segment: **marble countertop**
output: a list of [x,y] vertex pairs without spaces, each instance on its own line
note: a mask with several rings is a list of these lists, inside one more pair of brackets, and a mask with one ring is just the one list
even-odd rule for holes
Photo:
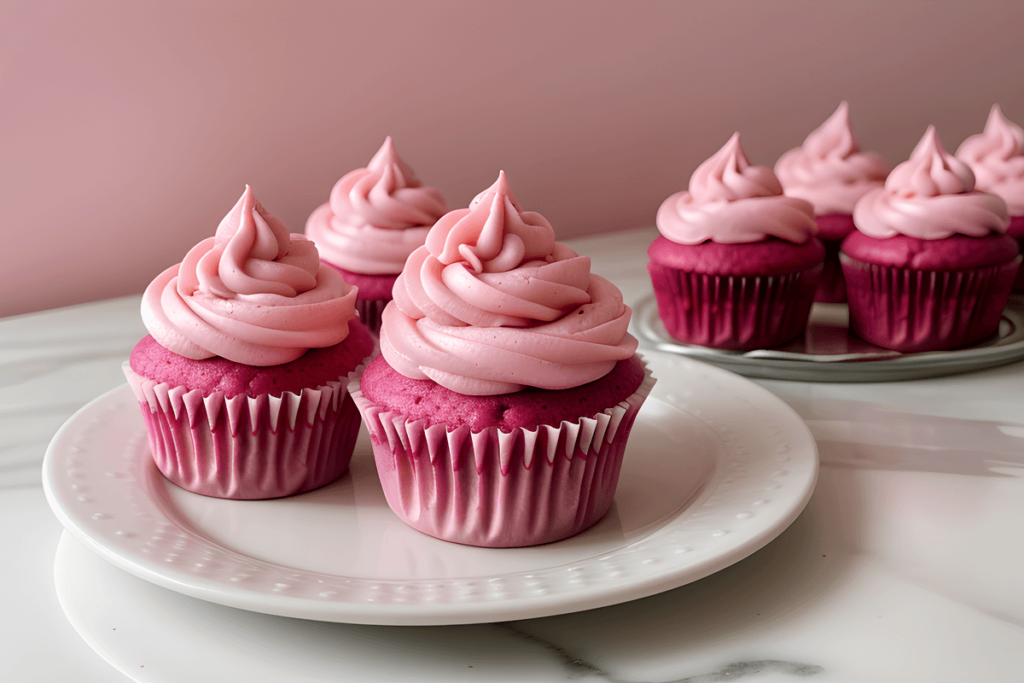
[[[105,598],[124,590],[169,616],[232,622],[236,630],[196,662],[196,680],[226,679],[217,649],[258,642],[269,629],[290,634],[284,646],[300,648],[311,641],[359,646],[361,656],[337,660],[335,668],[302,671],[301,680],[452,680],[670,682],[761,681],[1020,681],[1024,654],[1024,483],[1024,363],[950,377],[898,383],[844,384],[757,381],[791,406],[809,426],[817,442],[822,465],[816,490],[805,512],[780,537],[750,557],[701,581],[649,598],[588,612],[499,624],[445,627],[390,627],[325,624],[258,615],[206,603],[146,584],[74,546],[50,511],[41,488],[40,467],[47,444],[58,428],[82,405],[124,381],[120,366],[143,331],[136,296],[0,320],[0,540],[8,558],[0,566],[0,679],[15,681],[163,681],[159,662],[114,668],[81,639],[62,611],[58,590],[91,591],[101,613]],[[619,285],[631,304],[649,295],[644,252],[654,233],[649,229],[576,240],[571,245],[593,258],[594,270]],[[269,672],[282,662],[270,640],[248,655]],[[81,574],[55,578],[55,557],[77,556]]]

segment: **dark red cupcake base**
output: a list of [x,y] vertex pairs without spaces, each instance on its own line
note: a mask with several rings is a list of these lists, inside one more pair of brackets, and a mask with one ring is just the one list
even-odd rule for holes
[[751,244],[719,244],[708,242],[697,245],[679,245],[659,237],[648,251],[651,261],[648,266],[661,319],[669,335],[685,343],[727,350],[741,351],[778,346],[793,340],[803,332],[821,275],[825,249],[817,238],[801,246],[773,239]]
[[823,303],[846,303],[846,285],[839,259],[840,244],[844,238],[856,229],[851,214],[827,214],[814,217],[818,228],[818,237],[823,243],[825,247],[825,261],[818,287],[815,294],[815,301]]
[[1006,263],[965,270],[940,271],[920,270],[860,262],[843,254],[841,258],[847,285],[851,332],[872,344],[905,353],[955,349],[978,342],[996,333],[1021,263],[1020,256]]
[[358,288],[356,307],[361,322],[374,334],[379,334],[381,322],[381,315],[388,302],[392,299],[392,291],[398,276],[397,274],[365,274],[352,272],[329,263],[322,262],[341,273],[346,282]]

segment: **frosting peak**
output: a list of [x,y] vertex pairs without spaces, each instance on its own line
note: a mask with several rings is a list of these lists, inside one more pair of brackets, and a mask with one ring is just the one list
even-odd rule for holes
[[818,158],[824,158],[833,157],[842,159],[860,151],[850,123],[848,103],[844,100],[832,115],[820,126],[809,134],[803,144],[803,148],[808,154]]
[[718,152],[699,166],[691,177],[688,191],[677,193],[665,200],[659,209],[656,222],[660,232],[668,239],[683,244],[697,244],[708,240],[720,243],[750,243],[774,237],[795,243],[804,243],[817,231],[813,218],[813,207],[805,200],[783,196],[781,183],[770,168],[750,164],[741,146],[738,132]]
[[348,323],[355,314],[356,289],[346,284],[335,270],[322,268],[315,245],[303,236],[291,234],[280,219],[264,210],[248,185],[241,198],[219,224],[214,237],[203,240],[189,251],[181,263],[166,270],[149,285],[142,300],[142,318],[153,337],[163,346],[176,354],[196,360],[219,356],[235,362],[258,366],[278,365],[296,359],[310,348],[333,346],[348,336]]
[[435,189],[423,185],[411,168],[399,157],[390,135],[365,168],[353,170],[341,178],[332,189],[329,202],[316,209],[307,221],[306,233],[317,245],[325,261],[350,271],[367,274],[396,274],[400,272],[408,255],[423,242],[430,227],[447,210],[443,196]]
[[856,203],[867,192],[882,186],[887,174],[887,165],[878,154],[861,152],[850,123],[848,104],[844,101],[824,123],[808,135],[802,146],[790,150],[781,156],[775,167],[775,171],[787,195],[802,198],[811,202],[817,215],[834,214],[851,214]]
[[544,259],[552,254],[555,244],[554,230],[544,217],[534,212],[524,212],[510,188],[503,170],[494,184],[474,198],[467,209],[454,211],[446,215],[427,236],[426,247],[444,266],[464,260],[475,273],[508,271],[527,261]]
[[1024,129],[1006,119],[998,104],[994,104],[991,110],[983,133],[970,137],[961,144],[956,153],[957,158],[969,165],[976,176],[976,189],[1000,195],[1008,204],[1011,215],[1017,216],[1024,215]]
[[468,208],[453,211],[440,218],[431,230],[424,246],[413,252],[394,287],[394,299],[384,311],[380,350],[392,368],[412,379],[429,379],[465,395],[489,395],[514,392],[528,386],[554,390],[579,386],[604,376],[618,361],[632,356],[638,343],[627,331],[630,312],[615,286],[590,273],[590,260],[555,241],[553,227],[539,214],[522,210],[502,172],[495,184],[475,198]]
[[908,159],[891,172],[883,188],[867,193],[857,204],[853,213],[855,226],[866,235],[882,239],[901,234],[920,239],[941,239],[957,234],[979,237],[1006,231],[1009,221],[1006,203],[995,195],[974,190],[975,178],[970,168],[944,150],[933,125],[929,128]]
[[973,191],[975,183],[974,175],[968,166],[948,153],[939,139],[934,126],[929,126],[924,135],[915,147],[908,160],[895,168],[889,176],[885,184],[886,191],[903,193],[907,197],[917,195],[927,197],[965,193]]
[[701,203],[720,201],[733,201],[746,198],[781,195],[782,188],[776,175],[767,167],[751,165],[740,144],[740,135],[737,131],[719,151],[699,166],[691,177],[689,184],[689,192],[694,202]]

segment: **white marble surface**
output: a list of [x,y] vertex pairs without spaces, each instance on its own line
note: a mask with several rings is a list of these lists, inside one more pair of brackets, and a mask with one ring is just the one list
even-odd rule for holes
[[[196,680],[232,678],[224,663],[243,651],[253,670],[284,673],[289,659],[279,650],[316,642],[353,653],[322,665],[295,668],[295,680],[486,680],[668,682],[763,681],[1018,681],[1024,679],[1024,483],[1024,362],[971,374],[899,384],[816,384],[774,381],[759,382],[789,403],[809,425],[818,442],[822,463],[818,487],[806,511],[787,532],[760,552],[711,577],[664,594],[595,611],[499,625],[407,628],[328,625],[253,614],[200,602],[147,584],[102,563],[68,538],[61,542],[60,587],[94,596],[93,606],[78,617],[96,619],[157,614],[195,624],[228,623],[235,628],[195,660]],[[15,681],[167,681],[157,659],[128,666],[133,641],[141,654],[188,662],[186,652],[166,649],[143,619],[119,647],[121,674],[82,641],[59,606],[53,568],[62,530],[44,501],[38,472],[47,443],[58,427],[84,403],[123,382],[119,365],[143,333],[134,297],[0,320],[0,541],[8,559],[0,565],[0,679]],[[573,245],[593,258],[595,271],[614,280],[632,302],[649,294],[643,253],[653,234],[649,230],[577,240]],[[133,596],[133,605],[115,603],[118,597]],[[286,639],[267,638],[272,631],[289,633]]]

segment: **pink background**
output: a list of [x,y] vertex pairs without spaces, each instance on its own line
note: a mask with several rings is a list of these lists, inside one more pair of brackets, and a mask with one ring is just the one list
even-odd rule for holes
[[5,2],[0,3],[0,190],[4,243],[0,253],[0,316],[136,292],[213,230],[249,182],[264,205],[297,231],[343,173],[366,163],[388,133],[422,179],[443,191],[451,208],[463,206],[504,168],[524,207],[547,215],[561,238],[652,224],[660,200],[685,186],[693,169],[738,129],[752,161],[770,165],[847,99],[862,146],[882,152],[892,165],[901,161],[932,122],[949,150],[982,128],[990,105],[999,101],[1010,119],[1024,124],[1024,4],[1011,2],[726,0],[715,2],[265,2]]

